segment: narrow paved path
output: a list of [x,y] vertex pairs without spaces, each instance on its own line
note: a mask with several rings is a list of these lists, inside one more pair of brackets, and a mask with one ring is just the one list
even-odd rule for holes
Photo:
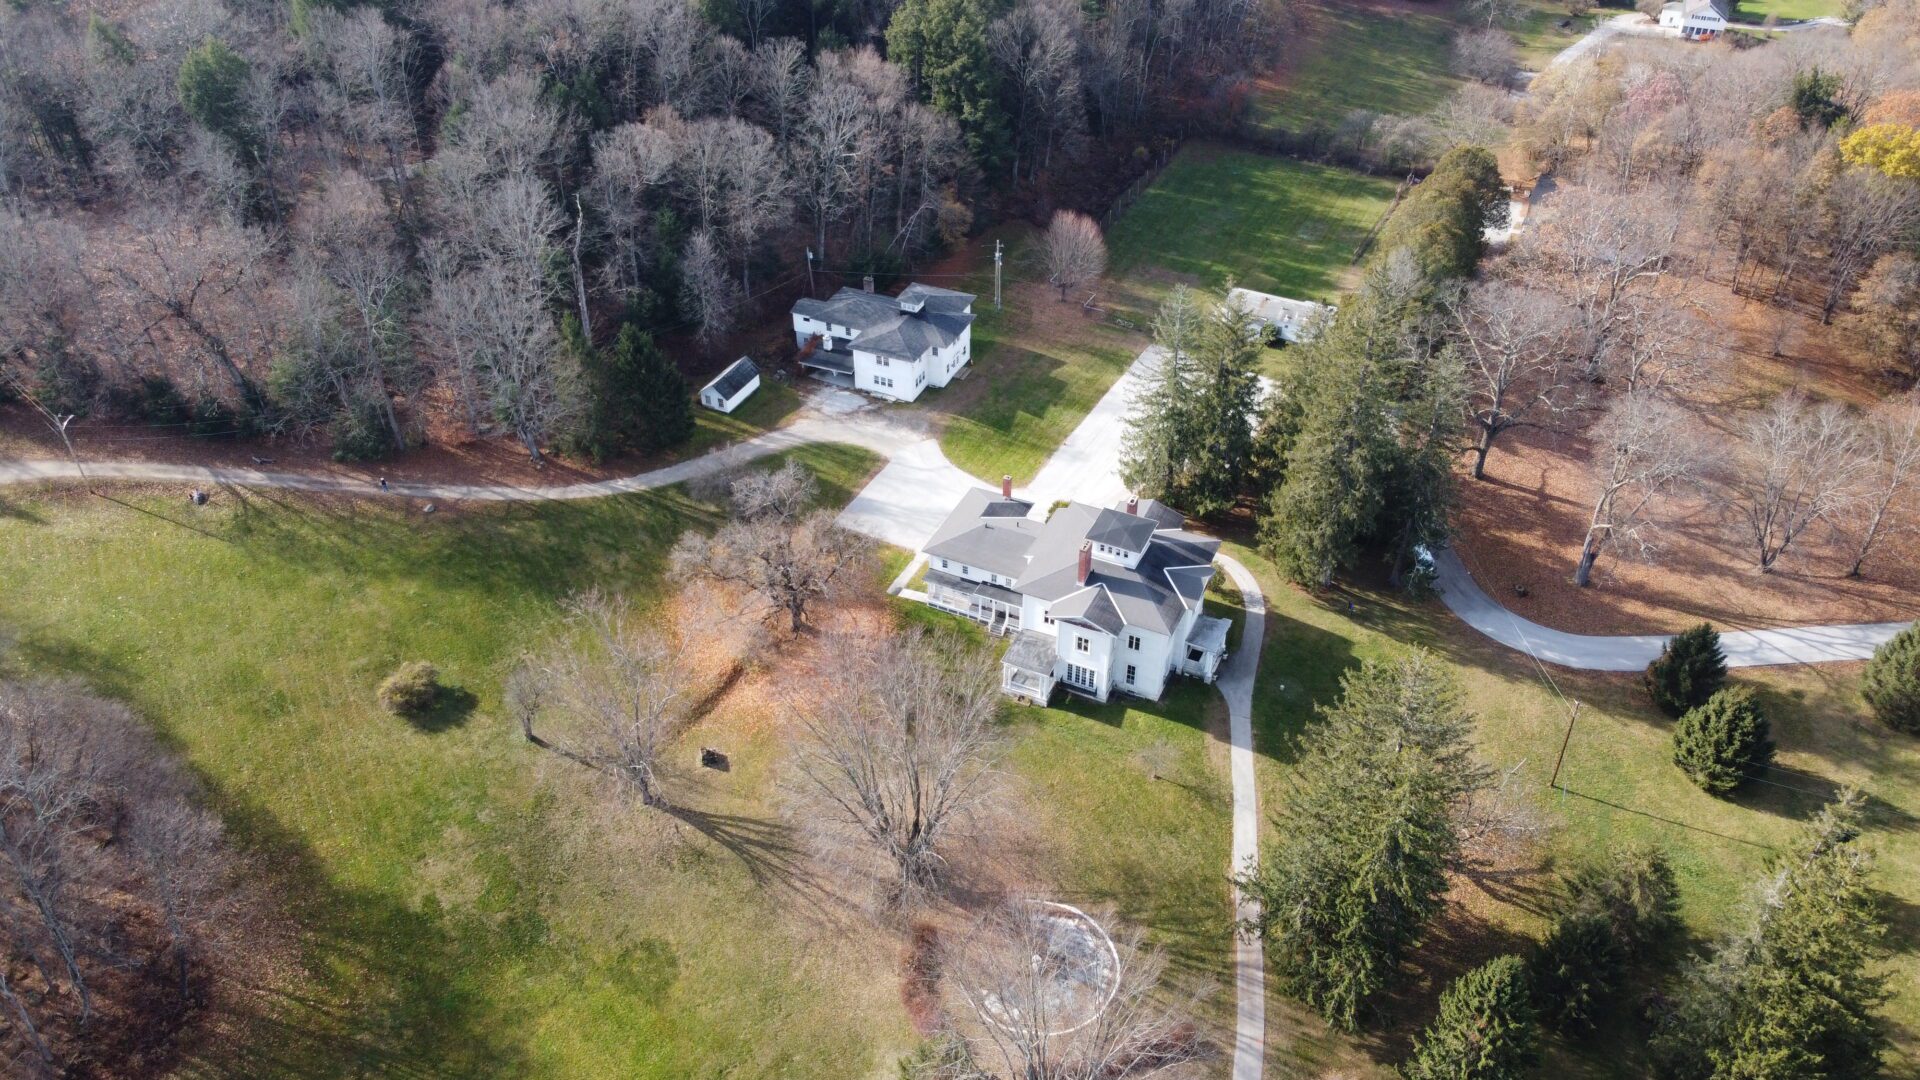
[[[1229,709],[1230,763],[1233,814],[1231,862],[1233,873],[1251,872],[1258,863],[1259,820],[1251,722],[1252,701],[1264,636],[1265,599],[1254,576],[1240,563],[1224,553],[1216,558],[1242,593],[1245,616],[1239,645],[1225,661],[1215,681]],[[1261,1080],[1265,1056],[1265,969],[1263,944],[1256,934],[1235,934],[1234,979],[1237,1004],[1231,1080]],[[1236,919],[1249,920],[1257,914],[1257,906],[1235,887],[1233,901]]]
[[[1436,551],[1436,585],[1447,609],[1482,635],[1545,662],[1578,669],[1616,672],[1641,670],[1658,655],[1670,635],[1593,636],[1557,631],[1522,618],[1498,603],[1481,588],[1453,550]],[[1877,623],[1724,631],[1720,639],[1730,668],[1869,659],[1877,647],[1911,623]]]

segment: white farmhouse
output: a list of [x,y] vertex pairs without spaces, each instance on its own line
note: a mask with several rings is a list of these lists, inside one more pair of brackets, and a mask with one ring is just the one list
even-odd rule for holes
[[1257,330],[1263,334],[1269,327],[1277,330],[1285,341],[1291,344],[1310,340],[1332,317],[1337,310],[1334,306],[1310,301],[1297,300],[1241,288],[1229,290],[1227,302],[1238,306],[1253,316]]
[[1103,702],[1115,691],[1151,699],[1160,698],[1170,674],[1187,674],[1211,682],[1225,654],[1229,622],[1202,614],[1204,595],[1220,542],[1185,531],[1182,515],[1153,501],[1132,499],[1110,510],[1071,501],[1043,520],[1032,517],[1033,503],[1012,497],[1010,477],[998,495],[986,490],[970,491],[925,546],[927,603],[985,623],[993,633],[1014,635],[1003,659],[1003,690],[1018,697],[1045,704],[1057,684]]
[[1678,31],[1684,39],[1703,41],[1713,39],[1727,28],[1729,21],[1729,0],[1675,0],[1664,5],[1657,21],[1661,27]]
[[756,365],[748,357],[741,357],[700,390],[698,399],[706,407],[725,413],[730,413],[760,387],[760,373]]
[[914,283],[895,297],[845,287],[825,302],[807,297],[795,303],[792,314],[796,343],[803,349],[798,363],[822,380],[897,401],[914,401],[927,386],[945,387],[969,362],[973,295]]

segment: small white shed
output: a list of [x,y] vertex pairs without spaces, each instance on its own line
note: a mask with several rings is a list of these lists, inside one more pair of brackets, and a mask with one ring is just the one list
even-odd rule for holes
[[730,413],[760,387],[760,372],[752,360],[742,356],[700,390],[699,399],[704,406],[725,413]]

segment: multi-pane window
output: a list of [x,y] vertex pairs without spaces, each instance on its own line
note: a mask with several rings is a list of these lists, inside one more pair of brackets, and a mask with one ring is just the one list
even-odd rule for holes
[[1090,644],[1089,639],[1083,636],[1076,636],[1076,650],[1080,652],[1085,653],[1090,651]]
[[1128,640],[1128,649],[1138,651],[1141,647],[1141,640],[1138,635],[1129,635]]
[[1126,666],[1125,680],[1128,685],[1134,685],[1136,681],[1136,666],[1130,664]]

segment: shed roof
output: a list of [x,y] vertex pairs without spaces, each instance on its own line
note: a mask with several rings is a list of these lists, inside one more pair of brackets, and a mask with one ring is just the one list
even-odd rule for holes
[[760,375],[760,371],[750,358],[743,356],[738,359],[707,384],[702,390],[715,389],[723,400],[730,400],[753,380]]

